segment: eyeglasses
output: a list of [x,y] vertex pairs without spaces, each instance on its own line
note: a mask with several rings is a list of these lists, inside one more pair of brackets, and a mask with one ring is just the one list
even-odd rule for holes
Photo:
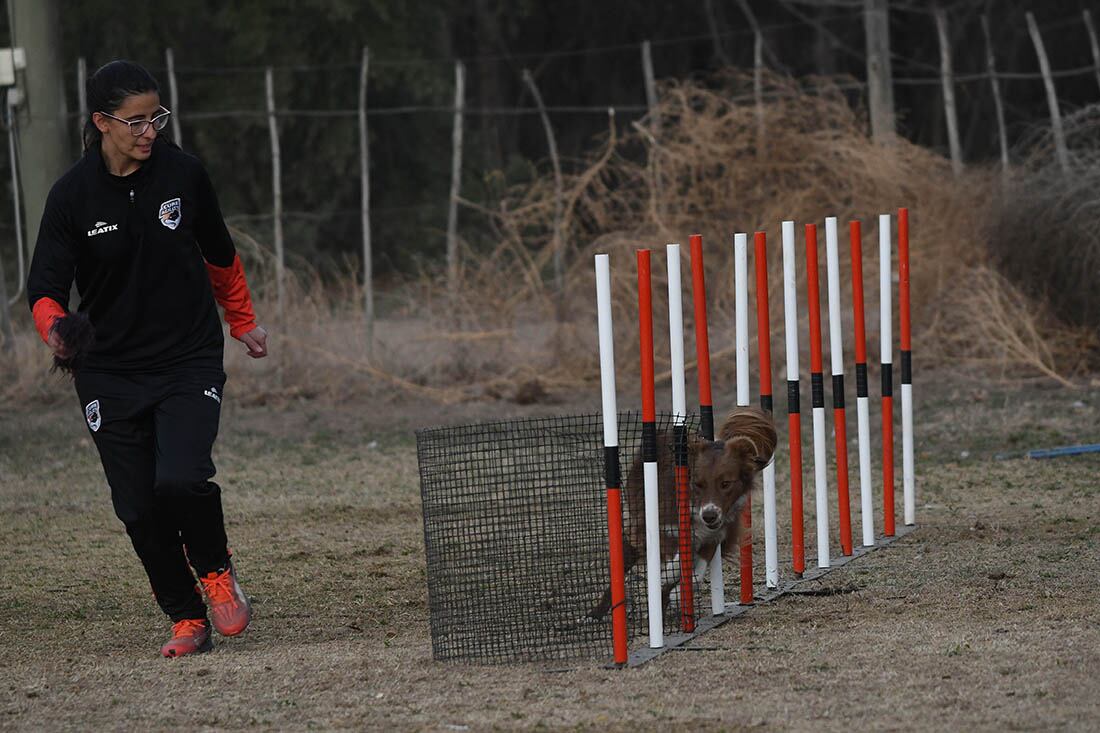
[[148,130],[150,125],[158,132],[162,130],[167,126],[171,112],[163,106],[159,108],[163,110],[155,115],[150,119],[128,120],[100,111],[99,113],[109,118],[129,125],[131,136],[138,137],[142,135]]

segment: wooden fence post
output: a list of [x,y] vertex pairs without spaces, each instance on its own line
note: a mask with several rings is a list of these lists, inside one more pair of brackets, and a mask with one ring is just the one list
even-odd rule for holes
[[1035,48],[1044,82],[1051,116],[1052,131],[1056,152],[1057,159],[1063,172],[1068,172],[1069,168],[1068,152],[1055,88],[1048,59],[1042,39],[1033,14],[1029,11],[1026,15],[1029,31]]
[[1083,9],[1083,17],[1087,32],[1089,37],[1091,50],[1094,62],[1096,78],[1099,85],[1100,83],[1100,44],[1098,44],[1097,36],[1090,11],[1087,9]]
[[452,153],[451,185],[450,190],[446,241],[448,277],[448,290],[452,306],[456,303],[458,292],[458,278],[459,274],[457,236],[457,205],[460,192],[462,159],[465,71],[464,63],[458,59],[455,63],[455,93],[452,141],[453,148]]
[[655,78],[652,60],[650,40],[642,42],[642,63],[646,97],[651,123],[651,128],[656,131],[660,126],[661,122],[658,107],[658,100],[655,85]]
[[272,155],[273,207],[273,218],[276,261],[277,313],[280,326],[285,328],[285,264],[282,217],[281,157],[275,106],[273,74],[273,67],[267,67],[265,73],[266,102]]
[[173,50],[167,47],[166,52],[166,67],[168,79],[171,110],[172,114],[171,119],[174,142],[182,148],[183,146],[178,105],[177,81],[176,79]]
[[[12,298],[12,303],[21,296],[24,289],[28,265],[27,260],[30,253],[25,246],[22,217],[22,199],[19,163],[17,152],[16,129],[16,116],[15,109],[6,93],[3,99],[4,107],[8,129],[8,145],[12,192],[13,198],[13,216],[17,257],[17,292]],[[3,301],[8,302],[6,295]]]
[[560,162],[554,132],[541,95],[529,70],[523,69],[523,79],[531,92],[539,112],[545,130],[554,176],[554,211],[552,245],[556,299],[556,315],[559,322],[564,321],[565,311],[564,244],[561,230],[563,206],[563,186]]
[[367,94],[369,63],[369,50],[365,46],[362,51],[360,79],[358,116],[361,180],[361,219],[363,250],[363,275],[366,354],[368,359],[373,358],[373,349],[375,322],[372,265],[372,251],[370,217],[369,156],[369,143],[367,121]]
[[84,57],[79,57],[77,63],[77,88],[79,119],[77,124],[78,140],[78,149],[83,150],[83,133],[84,127],[89,115],[87,106],[86,91],[87,72],[86,67],[86,61]]
[[713,4],[713,0],[704,0],[704,8],[709,30],[711,37],[715,55],[723,67],[729,67],[733,65],[723,46],[718,29],[717,19],[714,12]]
[[992,90],[998,126],[1002,171],[1002,175],[1008,177],[1009,155],[1007,137],[1003,106],[995,64],[993,45],[987,16],[983,14],[980,18],[987,51],[987,68]]
[[888,0],[864,0],[864,20],[867,55],[867,77],[872,137],[876,143],[889,144],[895,134],[895,117],[892,84],[892,68],[889,39]]
[[6,354],[10,354],[14,349],[14,334],[11,319],[11,309],[10,309],[2,257],[0,255],[0,351]]
[[933,10],[940,48],[941,72],[941,79],[944,101],[944,107],[949,143],[951,161],[954,174],[958,176],[962,173],[963,165],[956,109],[951,51],[947,23],[946,12],[942,6],[936,5]]

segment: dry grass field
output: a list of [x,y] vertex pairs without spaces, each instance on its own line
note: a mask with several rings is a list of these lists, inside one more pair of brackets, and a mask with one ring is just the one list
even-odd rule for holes
[[[219,641],[212,654],[165,661],[156,652],[168,629],[109,501],[107,488],[75,400],[39,410],[4,408],[0,424],[0,728],[17,730],[318,729],[471,730],[519,728],[765,730],[1094,730],[1100,727],[1100,623],[1096,579],[1100,570],[1100,456],[1035,461],[995,457],[1029,448],[1100,440],[1100,384],[1080,388],[992,387],[960,377],[920,374],[917,382],[919,529],[902,540],[829,575],[817,587],[835,587],[836,595],[795,594],[764,605],[640,669],[610,670],[593,660],[486,667],[434,662],[431,657],[415,445],[415,427],[496,417],[598,409],[598,395],[576,403],[527,407],[485,402],[443,408],[409,403],[241,407],[228,397],[216,456],[225,493],[226,514],[243,584],[255,601],[256,620],[244,637]],[[814,547],[812,501],[807,500],[807,547]]]

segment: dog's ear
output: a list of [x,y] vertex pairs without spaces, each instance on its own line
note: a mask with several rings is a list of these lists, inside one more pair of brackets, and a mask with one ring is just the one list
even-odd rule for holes
[[752,463],[757,470],[762,470],[772,459],[777,443],[777,435],[772,417],[761,409],[749,407],[741,407],[735,409],[728,415],[721,428],[720,437],[726,441],[727,450],[738,450]]

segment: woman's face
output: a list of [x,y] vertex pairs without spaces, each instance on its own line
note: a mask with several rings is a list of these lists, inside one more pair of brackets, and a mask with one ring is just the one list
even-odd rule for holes
[[[146,130],[139,136],[133,135],[129,125],[96,112],[92,117],[96,126],[102,134],[104,146],[125,157],[142,163],[150,157],[153,143],[158,134],[153,125],[147,125]],[[119,109],[107,112],[122,120],[150,120],[161,110],[159,93],[155,92],[148,92],[126,97]]]

